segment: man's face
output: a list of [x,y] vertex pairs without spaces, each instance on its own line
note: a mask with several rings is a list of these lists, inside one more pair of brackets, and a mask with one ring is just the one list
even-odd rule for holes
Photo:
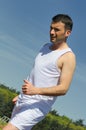
[[67,36],[66,37],[66,32],[64,23],[60,22],[54,23],[52,21],[50,28],[50,41],[55,44],[57,44],[65,41],[65,40]]

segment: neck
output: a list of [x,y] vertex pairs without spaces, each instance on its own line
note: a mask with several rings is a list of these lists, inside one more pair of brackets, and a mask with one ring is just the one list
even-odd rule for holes
[[55,44],[54,42],[50,48],[52,50],[58,50],[56,49],[60,50],[68,48],[68,46],[66,42],[62,43],[57,43]]

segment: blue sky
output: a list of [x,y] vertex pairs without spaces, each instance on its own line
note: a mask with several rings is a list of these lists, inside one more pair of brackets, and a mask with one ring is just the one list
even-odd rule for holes
[[85,25],[86,21],[86,1],[84,0],[83,1],[75,0],[70,1],[68,0],[63,1],[63,0],[31,0],[0,0],[0,83],[4,84],[8,86],[16,89],[20,91],[23,83],[23,79],[25,79],[28,75],[33,65],[34,59],[35,57],[42,45],[49,41],[49,30],[51,19],[54,15],[61,13],[65,13],[71,16],[74,22],[74,25],[72,33],[68,40],[68,45],[72,48],[76,55],[77,63],[77,65],[74,77],[69,90],[66,96],[60,96],[54,105],[53,108],[57,110],[60,115],[65,115],[74,120],[83,119],[86,125],[86,78],[85,80],[86,74],[86,53],[85,55],[86,48],[85,39],[86,29]]

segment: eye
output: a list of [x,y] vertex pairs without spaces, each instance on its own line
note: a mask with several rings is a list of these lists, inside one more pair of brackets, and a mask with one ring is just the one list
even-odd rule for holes
[[57,32],[60,30],[58,28],[54,28],[54,31]]
[[53,30],[56,32],[61,31],[57,28],[53,28],[55,27],[50,26],[50,31]]

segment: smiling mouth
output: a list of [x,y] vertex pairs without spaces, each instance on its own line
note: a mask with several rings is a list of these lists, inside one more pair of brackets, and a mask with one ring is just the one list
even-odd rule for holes
[[50,36],[52,39],[57,37],[53,35],[50,35]]
[[57,37],[51,37],[51,39],[55,39]]

